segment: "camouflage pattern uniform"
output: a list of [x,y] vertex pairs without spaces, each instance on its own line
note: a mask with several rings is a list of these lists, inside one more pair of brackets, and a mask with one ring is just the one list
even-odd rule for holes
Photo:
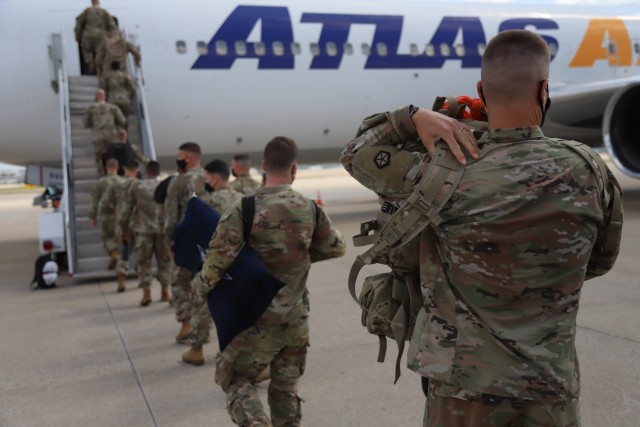
[[114,28],[114,24],[113,20],[107,11],[99,7],[87,7],[76,19],[75,33],[76,39],[80,42],[84,60],[90,74],[96,73],[96,53],[99,47],[107,38],[107,33]]
[[229,188],[242,194],[247,196],[255,194],[256,190],[261,187],[260,183],[255,180],[248,175],[244,176],[238,176],[234,181],[229,184]]
[[[120,256],[116,268],[116,273],[120,275],[128,275],[129,269],[129,260],[123,260],[123,253],[124,245],[121,239],[124,232],[133,228],[130,222],[123,226],[123,217],[128,208],[128,199],[127,195],[130,188],[139,179],[135,178],[120,177],[122,178],[114,185],[108,188],[100,202],[101,207],[106,206],[112,207],[115,212],[115,228],[116,238],[118,239]],[[129,257],[133,250],[133,239],[130,235],[127,240],[129,247]]]
[[105,102],[97,102],[86,109],[83,118],[83,123],[85,128],[91,128],[95,159],[100,177],[105,174],[102,156],[106,153],[111,143],[117,142],[117,127],[125,127],[126,123],[126,119],[120,110],[116,105]]
[[[334,228],[322,208],[318,207],[318,225],[315,224],[315,210],[311,201],[287,185],[276,187],[259,189],[256,194],[255,216],[249,243],[263,261],[270,274],[285,283],[285,287],[278,293],[256,325],[239,334],[216,359],[216,381],[227,394],[227,407],[233,421],[239,425],[299,426],[301,417],[301,400],[297,393],[297,381],[304,371],[309,337],[308,317],[309,313],[308,293],[306,282],[311,262],[343,256],[345,249],[345,243],[339,231]],[[197,277],[198,292],[203,299],[220,280],[244,244],[241,203],[237,202],[223,214],[210,244],[202,271]],[[271,421],[265,412],[252,383],[267,366],[271,366],[271,379],[268,391]]]
[[[615,259],[603,260],[594,244],[603,221],[605,207],[598,190],[598,180],[583,158],[556,140],[545,137],[538,126],[527,128],[489,130],[479,139],[480,159],[468,162],[461,182],[440,214],[444,222],[421,235],[420,270],[424,306],[419,312],[407,357],[409,368],[429,379],[428,409],[425,413],[425,426],[488,425],[535,425],[576,426],[580,424],[578,409],[579,374],[575,345],[576,319],[580,290],[585,278],[603,274],[612,266]],[[392,174],[405,176],[413,166],[429,159],[425,154],[402,151],[402,143],[416,144],[418,136],[407,108],[366,119],[356,138],[348,144],[340,158],[347,171],[365,186],[380,194],[396,197],[411,191],[414,181],[384,179]],[[389,162],[375,162],[384,150],[388,154]],[[616,183],[612,173],[607,172],[612,183]]]
[[[201,298],[197,292],[196,287],[192,285],[190,298],[191,308],[191,329],[190,333],[192,345],[202,345],[209,342],[210,331],[213,323],[206,301]],[[221,214],[233,205],[233,203],[241,198],[242,194],[228,188],[219,188],[204,198],[208,204]]]
[[126,73],[121,70],[117,70],[105,79],[105,89],[108,95],[108,101],[113,104],[117,105],[125,116],[125,117],[131,114],[131,108],[132,100],[136,94],[136,88],[131,77]]
[[[200,167],[190,169],[186,173],[179,175],[171,181],[165,202],[165,220],[164,235],[172,242],[176,225],[182,221],[189,200],[194,193],[201,197],[206,197],[206,192],[204,186],[204,169]],[[191,316],[191,281],[193,277],[192,273],[188,270],[174,265],[174,275],[171,287],[174,306],[176,313],[176,318],[178,322],[190,320]]]
[[[122,216],[121,221],[124,233],[130,232],[135,235],[135,248],[137,271],[140,281],[139,288],[149,288],[153,280],[152,267],[152,256],[155,256],[157,264],[157,278],[163,288],[168,288],[171,281],[169,270],[170,258],[162,234],[158,232],[157,213],[157,208],[154,198],[154,192],[159,183],[156,179],[147,179],[140,181],[136,180],[129,186],[128,197]],[[132,229],[124,228],[131,224]]]
[[119,249],[119,237],[116,233],[115,204],[112,206],[105,203],[104,205],[100,203],[103,195],[107,194],[109,188],[117,185],[125,179],[115,174],[109,174],[98,179],[91,192],[91,201],[89,211],[89,220],[96,220],[98,217],[98,208],[100,205],[99,217],[101,228],[101,236],[105,249],[109,254]]
[[115,61],[120,62],[120,70],[127,73],[127,53],[131,53],[134,57],[136,66],[140,68],[141,60],[141,56],[139,51],[132,43],[125,40],[118,34],[118,35],[108,37],[99,47],[96,56],[96,62],[100,79],[100,85],[104,90],[107,81],[113,73],[111,63]]

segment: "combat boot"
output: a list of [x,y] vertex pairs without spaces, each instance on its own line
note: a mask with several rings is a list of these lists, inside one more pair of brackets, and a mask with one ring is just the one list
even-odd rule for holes
[[143,290],[143,296],[140,302],[140,306],[147,306],[152,302],[151,295],[151,291],[149,287],[144,287]]
[[121,293],[126,291],[126,287],[125,285],[126,275],[122,274],[118,274],[118,283],[117,292]]
[[200,366],[204,364],[204,357],[202,347],[202,345],[195,345],[194,343],[188,351],[182,354],[182,360],[186,363],[196,366]]
[[181,343],[188,339],[190,331],[190,322],[187,320],[183,321],[182,322],[181,329],[175,338],[178,343]]
[[169,295],[168,286],[162,286],[161,296],[160,301],[164,302],[168,302],[171,306],[172,304],[172,300],[170,296]]
[[118,255],[117,251],[111,251],[110,254],[110,260],[108,266],[108,270],[114,270],[117,264],[118,259]]

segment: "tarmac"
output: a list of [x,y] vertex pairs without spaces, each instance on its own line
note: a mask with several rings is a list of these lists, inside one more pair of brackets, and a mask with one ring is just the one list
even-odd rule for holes
[[[152,289],[153,303],[148,307],[139,307],[140,294],[135,277],[127,281],[127,293],[117,294],[114,278],[81,282],[64,276],[55,289],[32,292],[29,287],[38,250],[38,216],[42,209],[30,206],[35,193],[0,193],[0,417],[0,427],[27,426],[233,426],[225,408],[225,395],[214,382],[214,358],[218,347],[214,332],[211,344],[205,346],[206,365],[197,368],[181,362],[180,355],[189,348],[173,341],[178,328],[172,307],[158,301],[161,288],[155,283]],[[421,426],[424,404],[419,377],[405,368],[398,383],[393,385],[396,350],[390,342],[385,364],[376,363],[378,340],[360,325],[360,311],[347,292],[346,282],[350,265],[361,250],[353,247],[349,238],[357,232],[360,222],[373,218],[377,209],[376,196],[360,187],[338,168],[302,171],[294,187],[315,199],[319,190],[328,214],[350,243],[345,257],[312,265],[308,284],[311,295],[311,341],[305,373],[300,382],[299,391],[304,400],[302,426]],[[624,189],[625,221],[621,254],[611,273],[584,283],[579,313],[576,344],[580,362],[582,383],[581,406],[583,427],[636,427],[640,425],[640,263],[640,182],[620,176]],[[385,270],[379,266],[367,267],[360,277]],[[267,384],[257,386],[266,407]]]

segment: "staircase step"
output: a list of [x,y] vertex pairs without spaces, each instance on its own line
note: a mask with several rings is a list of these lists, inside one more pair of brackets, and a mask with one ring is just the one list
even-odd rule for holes
[[98,242],[86,243],[77,245],[77,252],[79,256],[79,259],[96,258],[106,258],[108,263],[109,258],[103,245],[102,240]]
[[94,164],[92,167],[82,168],[74,168],[73,176],[76,180],[80,180],[97,179],[98,175],[97,169],[94,162]]
[[104,277],[115,276],[115,272],[111,271],[107,269],[110,259],[107,255],[102,257],[78,258],[78,270],[74,276],[83,276],[88,275]]
[[102,242],[101,237],[101,231],[99,226],[95,228],[90,230],[78,232],[76,233],[77,241],[77,245],[92,244],[98,242]]

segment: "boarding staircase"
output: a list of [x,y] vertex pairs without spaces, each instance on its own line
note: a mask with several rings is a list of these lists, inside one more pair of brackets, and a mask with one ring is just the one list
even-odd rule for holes
[[[83,113],[94,101],[95,93],[99,86],[97,76],[68,76],[64,52],[64,41],[61,34],[53,34],[51,38],[50,55],[52,59],[54,80],[53,87],[58,89],[59,102],[61,114],[61,126],[64,181],[64,204],[68,267],[74,278],[96,278],[114,276],[113,271],[107,270],[109,258],[102,244],[100,226],[93,227],[88,217],[92,189],[98,178],[90,129],[85,129],[83,125]],[[142,69],[135,68],[130,56],[128,66],[137,88],[137,93],[132,114],[127,117],[129,141],[132,145],[138,145],[144,154],[151,159],[156,158],[147,109]]]

